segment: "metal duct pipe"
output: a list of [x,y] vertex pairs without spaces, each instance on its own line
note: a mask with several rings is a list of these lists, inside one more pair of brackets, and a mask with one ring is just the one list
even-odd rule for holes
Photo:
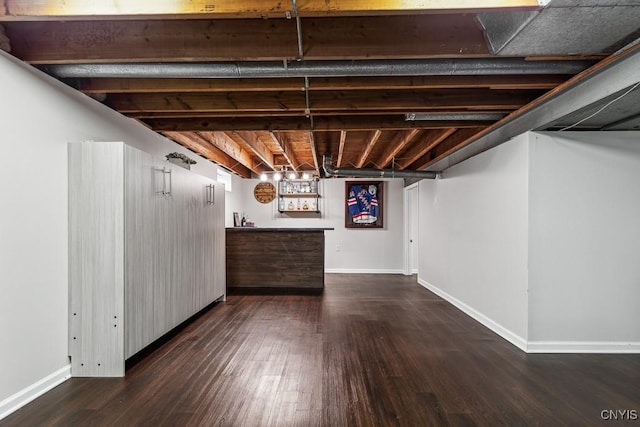
[[427,171],[413,171],[385,169],[363,169],[333,168],[331,165],[331,156],[326,153],[323,157],[323,168],[327,177],[338,176],[366,177],[369,178],[403,178],[426,179],[434,179],[439,176],[439,172]]
[[594,61],[581,60],[571,61],[530,61],[514,58],[478,58],[474,59],[427,59],[336,61],[300,61],[287,63],[282,61],[248,62],[170,63],[140,63],[52,64],[43,67],[46,72],[58,78],[115,78],[119,77],[140,78],[273,78],[298,77],[389,76],[458,75],[552,74],[576,74],[593,65]]

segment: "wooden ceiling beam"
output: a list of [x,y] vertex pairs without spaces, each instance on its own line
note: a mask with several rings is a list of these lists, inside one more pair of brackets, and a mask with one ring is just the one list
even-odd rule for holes
[[[310,94],[310,112],[368,111],[373,110],[411,112],[438,110],[516,110],[542,94],[540,90],[439,89],[420,91],[355,91],[333,92],[314,92]],[[159,96],[150,93],[138,94],[111,94],[105,103],[121,113],[151,112],[222,112],[245,111],[304,111],[306,107],[305,95],[301,92],[276,92],[256,93],[236,92],[234,93],[172,93]]]
[[[148,119],[142,120],[147,126],[157,131],[232,131],[236,130],[249,131],[299,131],[310,130],[309,120],[305,117],[275,117],[259,118],[249,117],[227,118],[170,118]],[[355,131],[359,130],[363,131],[381,129],[381,130],[420,129],[465,128],[483,126],[487,126],[493,122],[485,121],[407,121],[401,116],[322,116],[314,118],[314,130],[323,131],[335,131],[340,130]]]
[[271,20],[253,19],[249,20],[166,20],[77,21],[59,22],[5,22],[5,28],[12,42],[13,54],[24,61],[33,64],[124,62],[228,61],[245,60],[295,60],[297,56],[297,38],[295,21],[283,19]]
[[315,140],[315,136],[313,131],[311,131],[307,134],[309,135],[309,140],[315,173],[318,175],[320,174],[320,169],[321,165],[319,159],[322,156],[318,154],[317,147]]
[[[551,89],[571,78],[566,75],[501,75],[461,76],[409,76],[309,78],[309,91],[337,90],[342,91],[365,90],[442,89],[471,89],[476,88],[499,89]],[[86,94],[99,93],[178,93],[201,92],[257,92],[300,91],[304,90],[304,81],[300,78],[216,79],[127,78],[93,78],[77,80],[77,88]]]
[[269,135],[273,142],[281,149],[282,153],[288,164],[294,171],[298,171],[300,166],[297,160],[293,149],[290,142],[289,142],[281,135],[276,131],[274,132],[268,132]]
[[463,145],[465,141],[472,137],[485,128],[483,127],[476,128],[459,129],[441,142],[415,162],[408,167],[409,169],[420,170],[425,168],[439,160]]
[[[309,119],[303,111],[227,111],[205,112],[191,112],[187,111],[163,112],[147,112],[141,111],[125,113],[128,117],[139,119],[178,119],[182,118],[203,119],[264,118],[265,120],[269,118],[279,119],[282,118],[299,118],[304,117],[308,123]],[[361,111],[349,111],[344,113],[332,111],[326,111],[314,112],[314,119],[326,120],[327,117],[338,116],[356,117],[361,116],[371,118],[378,116],[396,117],[399,120],[405,121],[405,115],[400,113],[390,114],[390,112],[385,110],[365,110]],[[513,111],[512,109],[480,110],[463,110],[451,111],[451,109],[438,109],[425,112],[425,114],[431,113],[440,114],[454,113],[455,114],[465,113],[480,114],[484,113],[491,114],[503,114],[505,116]],[[403,126],[400,128],[415,127],[421,128],[420,121],[416,121],[417,126]]]
[[308,18],[303,20],[303,34],[304,58],[308,60],[321,59],[424,58],[442,55],[456,56],[471,55],[490,55],[483,31],[477,24],[475,15],[467,14],[449,15],[415,15],[352,17]]
[[404,154],[404,158],[396,161],[396,168],[401,170],[405,169],[430,151],[441,142],[457,131],[456,127],[447,129],[429,130],[424,130],[420,137],[420,141],[413,144]]
[[196,132],[195,134],[199,136],[227,154],[235,159],[256,174],[260,173],[267,168],[260,168],[253,153],[247,150],[241,145],[230,138],[223,132]]
[[78,89],[85,93],[177,93],[200,92],[261,92],[284,91],[304,91],[304,78],[272,78],[238,79],[214,78],[210,79],[192,78],[91,78],[89,79],[80,79],[77,84]]
[[232,171],[243,178],[251,178],[251,170],[245,166],[241,165],[238,161],[196,134],[188,135],[183,133],[173,132],[162,132],[163,135],[167,137],[206,158]]
[[354,90],[392,90],[412,89],[416,90],[425,89],[472,89],[476,88],[499,89],[551,89],[567,80],[572,76],[547,74],[549,75],[462,75],[440,76],[404,76],[370,77],[352,76],[354,77],[309,78],[309,91],[336,90],[343,91]]
[[262,162],[272,170],[275,170],[275,165],[273,153],[271,151],[258,137],[255,132],[236,131],[232,131],[225,134],[235,141],[245,145],[253,151],[256,156],[260,158]]
[[166,94],[159,96],[150,93],[140,94],[113,94],[108,97],[106,103],[117,111],[125,113],[146,112],[223,112],[250,111],[257,112],[264,111],[268,112],[277,111],[304,111],[306,107],[304,93],[288,92],[281,93],[277,92],[257,93],[238,92],[234,93],[211,93],[207,94],[197,93],[175,94]]
[[368,139],[364,150],[359,157],[356,164],[356,168],[361,168],[366,162],[372,150],[378,141],[381,135],[382,131],[378,129],[373,131],[370,135]]
[[[13,54],[24,61],[33,64],[137,62],[297,60],[299,54],[295,20],[281,19],[194,20],[184,19],[162,20],[108,20],[25,22],[5,22],[5,28],[11,41]],[[484,35],[475,20],[475,15],[413,15],[366,17],[308,18],[303,21],[302,40],[305,60],[395,59],[457,57],[472,55],[490,55]]]
[[344,153],[344,149],[347,136],[347,131],[345,130],[341,130],[340,133],[339,146],[337,160],[336,167],[341,167]]
[[208,18],[265,17],[284,17],[286,12],[291,10],[291,3],[274,0],[217,0],[213,1],[205,0],[185,0],[159,1],[137,0],[118,1],[108,0],[76,1],[60,0],[4,0],[5,6],[0,15],[40,20],[56,18],[74,19],[125,18],[137,17],[170,19],[171,18],[196,18],[200,16]]
[[387,146],[381,157],[381,160],[377,164],[381,169],[385,168],[393,159],[396,155],[404,149],[407,145],[413,141],[415,137],[420,133],[420,129],[411,129],[407,131],[400,131],[394,139],[392,143]]
[[344,0],[338,1],[316,0],[298,0],[298,10],[301,16],[308,16],[368,14],[387,14],[400,13],[404,14],[423,13],[430,13],[446,11],[466,12],[479,11],[486,9],[502,9],[511,8],[537,10],[540,6],[537,0],[457,0],[453,1],[431,0],[405,0],[401,1],[393,0]]
[[[287,1],[269,0],[174,0],[170,2],[162,1],[151,2],[147,0],[130,0],[119,2],[108,0],[79,1],[71,2],[67,0],[4,0],[4,8],[0,9],[0,17],[10,16],[34,19],[50,19],[54,17],[68,19],[110,17],[117,17],[178,18],[214,17],[218,19],[225,18],[250,17],[262,18],[271,17],[283,17],[292,10],[292,3]],[[539,9],[538,0],[460,0],[445,2],[441,0],[407,0],[400,2],[396,0],[345,0],[339,1],[313,0],[299,0],[297,6],[300,16],[352,15],[433,13],[447,11],[465,12],[499,8]]]

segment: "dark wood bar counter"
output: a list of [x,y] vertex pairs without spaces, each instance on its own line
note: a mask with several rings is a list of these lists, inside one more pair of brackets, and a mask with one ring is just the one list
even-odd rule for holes
[[324,285],[324,231],[333,228],[268,228],[237,227],[226,229],[226,268],[227,288],[279,288],[322,289]]

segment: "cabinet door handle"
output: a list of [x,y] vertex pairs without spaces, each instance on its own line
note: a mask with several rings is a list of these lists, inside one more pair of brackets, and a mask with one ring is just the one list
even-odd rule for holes
[[[165,168],[159,169],[161,168],[153,168],[154,171],[157,172],[161,173],[162,181],[162,188],[158,190],[155,191],[156,194],[160,194],[164,195],[166,192],[166,185],[164,176],[165,172]],[[154,187],[157,188],[158,183],[154,175]]]
[[206,188],[207,189],[206,194],[206,203],[209,204],[215,204],[215,186],[213,185],[207,185]]
[[[172,189],[172,171],[171,169],[167,169],[163,167],[162,169],[158,168],[154,168],[154,171],[159,172],[162,174],[162,189],[158,191],[159,190],[156,190],[156,194],[168,195],[171,195]],[[167,181],[166,176],[168,175],[169,177],[169,189],[167,192]]]
[[169,174],[168,175],[169,181],[169,190],[164,193],[166,195],[171,195],[172,193],[172,170],[170,169],[164,171],[165,175]]

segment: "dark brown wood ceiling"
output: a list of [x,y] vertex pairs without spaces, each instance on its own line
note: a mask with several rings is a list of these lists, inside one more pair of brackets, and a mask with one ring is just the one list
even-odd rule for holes
[[[181,78],[143,77],[79,78],[66,80],[70,85],[186,147],[244,177],[282,168],[320,173],[323,154],[329,153],[336,167],[421,170],[453,152],[496,120],[406,120],[406,113],[497,113],[507,116],[570,78],[571,74],[481,75],[311,77],[273,78]],[[280,61],[284,64],[301,60],[306,61],[437,58],[464,59],[493,58],[473,9],[428,13],[389,7],[388,2],[370,2],[369,9],[357,1],[321,2],[316,0],[299,2],[298,21],[290,4],[279,2],[207,2],[202,8],[179,13],[157,13],[150,9],[147,16],[111,13],[91,15],[82,10],[70,10],[62,0],[52,2],[56,7],[47,9],[42,1],[29,2],[30,7],[18,1],[6,0],[0,20],[10,44],[11,54],[33,65],[101,63],[167,63]],[[507,7],[518,2],[494,1]]]

